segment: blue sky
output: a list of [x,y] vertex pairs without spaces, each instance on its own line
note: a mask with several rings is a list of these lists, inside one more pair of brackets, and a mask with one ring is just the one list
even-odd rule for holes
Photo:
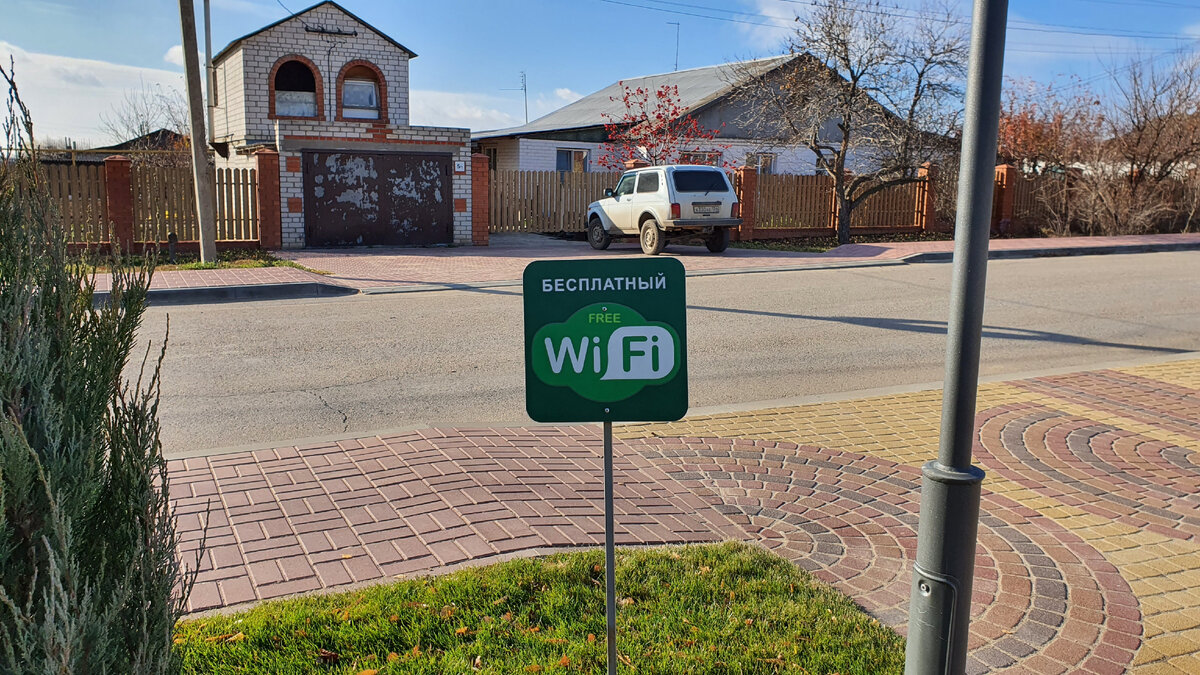
[[[434,3],[405,0],[341,0],[345,7],[420,55],[411,65],[412,123],[494,128],[523,122],[522,93],[503,89],[518,87],[522,69],[528,76],[531,119],[621,78],[673,70],[675,58],[675,21],[680,22],[679,65],[681,69],[781,53],[791,18],[806,10],[810,0],[450,0]],[[38,123],[38,135],[108,143],[99,129],[99,116],[119,100],[124,90],[144,84],[183,87],[177,1],[165,0],[0,0],[0,58],[15,57],[19,83]],[[1070,74],[1103,84],[1105,71],[1134,56],[1167,61],[1171,51],[1200,49],[1200,2],[1193,0],[1011,0],[1006,74],[1048,80]],[[212,0],[214,52],[232,40],[288,14],[277,0]],[[912,12],[920,0],[889,0],[902,14]],[[282,0],[293,11],[310,6],[316,0]],[[969,0],[951,0],[965,17],[969,16]]]

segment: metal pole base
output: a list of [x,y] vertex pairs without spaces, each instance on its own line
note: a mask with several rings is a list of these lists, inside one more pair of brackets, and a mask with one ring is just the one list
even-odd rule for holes
[[958,675],[965,671],[981,484],[985,472],[973,466],[964,471],[948,468],[935,461],[924,465],[920,505],[920,526],[910,602],[905,675]]

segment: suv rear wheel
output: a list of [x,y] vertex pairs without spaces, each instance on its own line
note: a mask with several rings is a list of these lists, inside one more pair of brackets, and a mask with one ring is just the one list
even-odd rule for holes
[[665,236],[657,221],[651,218],[643,222],[641,227],[640,242],[643,253],[650,255],[656,255],[662,252],[665,246]]
[[719,253],[723,252],[727,249],[730,239],[729,228],[723,227],[718,228],[714,228],[713,232],[705,239],[705,243],[708,250],[713,253]]
[[587,233],[589,242],[592,247],[597,250],[606,250],[612,241],[611,235],[605,230],[599,217],[593,216],[589,222]]

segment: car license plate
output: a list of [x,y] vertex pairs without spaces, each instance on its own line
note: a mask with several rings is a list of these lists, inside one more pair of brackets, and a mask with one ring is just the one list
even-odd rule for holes
[[719,204],[693,204],[693,213],[700,215],[710,215],[718,213],[719,209]]

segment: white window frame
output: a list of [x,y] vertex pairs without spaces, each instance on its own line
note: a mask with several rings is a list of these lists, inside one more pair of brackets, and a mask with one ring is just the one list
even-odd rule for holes
[[[379,119],[381,111],[379,83],[372,79],[347,78],[342,82],[342,114],[343,118],[364,119]],[[346,96],[347,91],[354,87],[354,86],[369,85],[372,89],[372,97],[375,103],[373,107],[367,106],[349,105]]]

